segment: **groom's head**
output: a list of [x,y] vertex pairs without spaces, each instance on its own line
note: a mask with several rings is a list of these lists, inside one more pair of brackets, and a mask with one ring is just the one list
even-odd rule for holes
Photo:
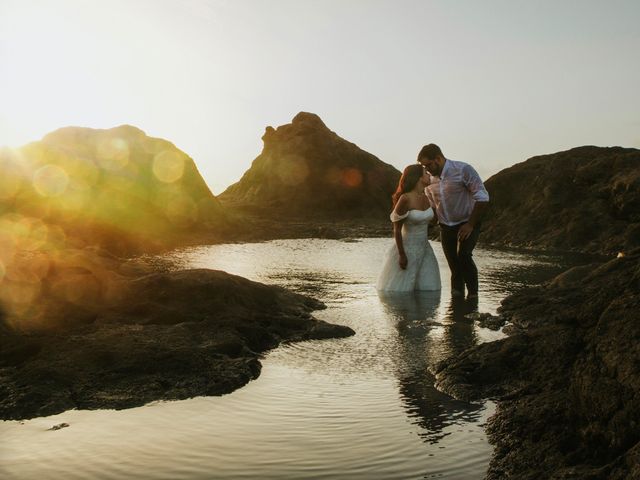
[[424,146],[419,152],[417,161],[424,166],[431,175],[439,176],[445,164],[445,158],[440,148],[435,144],[432,143]]

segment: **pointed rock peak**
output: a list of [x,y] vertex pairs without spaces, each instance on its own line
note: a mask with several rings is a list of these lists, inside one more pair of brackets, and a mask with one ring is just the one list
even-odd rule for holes
[[228,202],[230,208],[241,207],[252,214],[265,215],[274,219],[286,212],[287,218],[323,217],[332,221],[336,218],[379,218],[385,221],[391,208],[391,196],[396,187],[401,172],[328,129],[317,115],[302,111],[294,117],[292,122],[275,128],[267,126],[263,137],[264,149],[241,179],[220,195],[221,202]]
[[300,112],[293,118],[292,123],[294,125],[302,124],[317,128],[322,128],[327,129],[326,125],[323,122],[318,115],[312,113],[306,112]]
[[267,126],[264,134],[262,137],[263,142],[265,142],[265,143],[269,140],[276,134],[276,130],[271,126]]

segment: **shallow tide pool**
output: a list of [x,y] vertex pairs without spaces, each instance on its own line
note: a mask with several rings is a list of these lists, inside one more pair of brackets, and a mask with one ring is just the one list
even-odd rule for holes
[[[482,479],[492,451],[482,427],[495,408],[490,402],[473,404],[457,401],[435,390],[428,367],[475,344],[499,339],[503,334],[478,327],[463,315],[475,311],[495,313],[501,299],[510,292],[550,277],[568,267],[567,259],[497,250],[477,249],[475,253],[481,280],[479,301],[451,300],[449,293],[449,275],[439,242],[432,243],[440,265],[443,291],[380,298],[373,285],[390,240],[375,238],[344,241],[312,239],[206,246],[176,251],[162,257],[178,268],[215,268],[266,283],[277,284],[322,300],[328,307],[313,315],[329,322],[348,325],[357,332],[352,338],[285,344],[265,355],[261,377],[238,390],[222,397],[202,397],[176,402],[157,402],[129,410],[72,411],[22,422],[0,422],[0,479],[121,479],[218,479],[292,478],[337,479],[420,479],[425,478]],[[70,425],[55,432],[47,429],[63,422]]]

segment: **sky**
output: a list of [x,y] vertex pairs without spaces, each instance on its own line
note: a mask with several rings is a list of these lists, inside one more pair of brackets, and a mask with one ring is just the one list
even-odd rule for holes
[[421,0],[0,0],[0,145],[19,147],[65,125],[107,129],[124,124],[136,125],[151,136],[165,138],[192,157],[215,195],[239,179],[261,152],[264,127],[286,124],[301,110],[318,114],[332,131],[399,169],[413,162],[424,143],[438,143],[447,157],[472,163],[485,179],[504,168],[534,156],[586,145],[640,147],[640,1],[539,0],[435,1]]

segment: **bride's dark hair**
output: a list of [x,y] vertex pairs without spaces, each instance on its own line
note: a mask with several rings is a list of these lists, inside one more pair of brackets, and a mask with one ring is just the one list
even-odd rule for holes
[[399,180],[396,190],[392,196],[393,208],[396,205],[401,195],[412,190],[420,179],[424,172],[422,164],[412,164],[405,168]]

